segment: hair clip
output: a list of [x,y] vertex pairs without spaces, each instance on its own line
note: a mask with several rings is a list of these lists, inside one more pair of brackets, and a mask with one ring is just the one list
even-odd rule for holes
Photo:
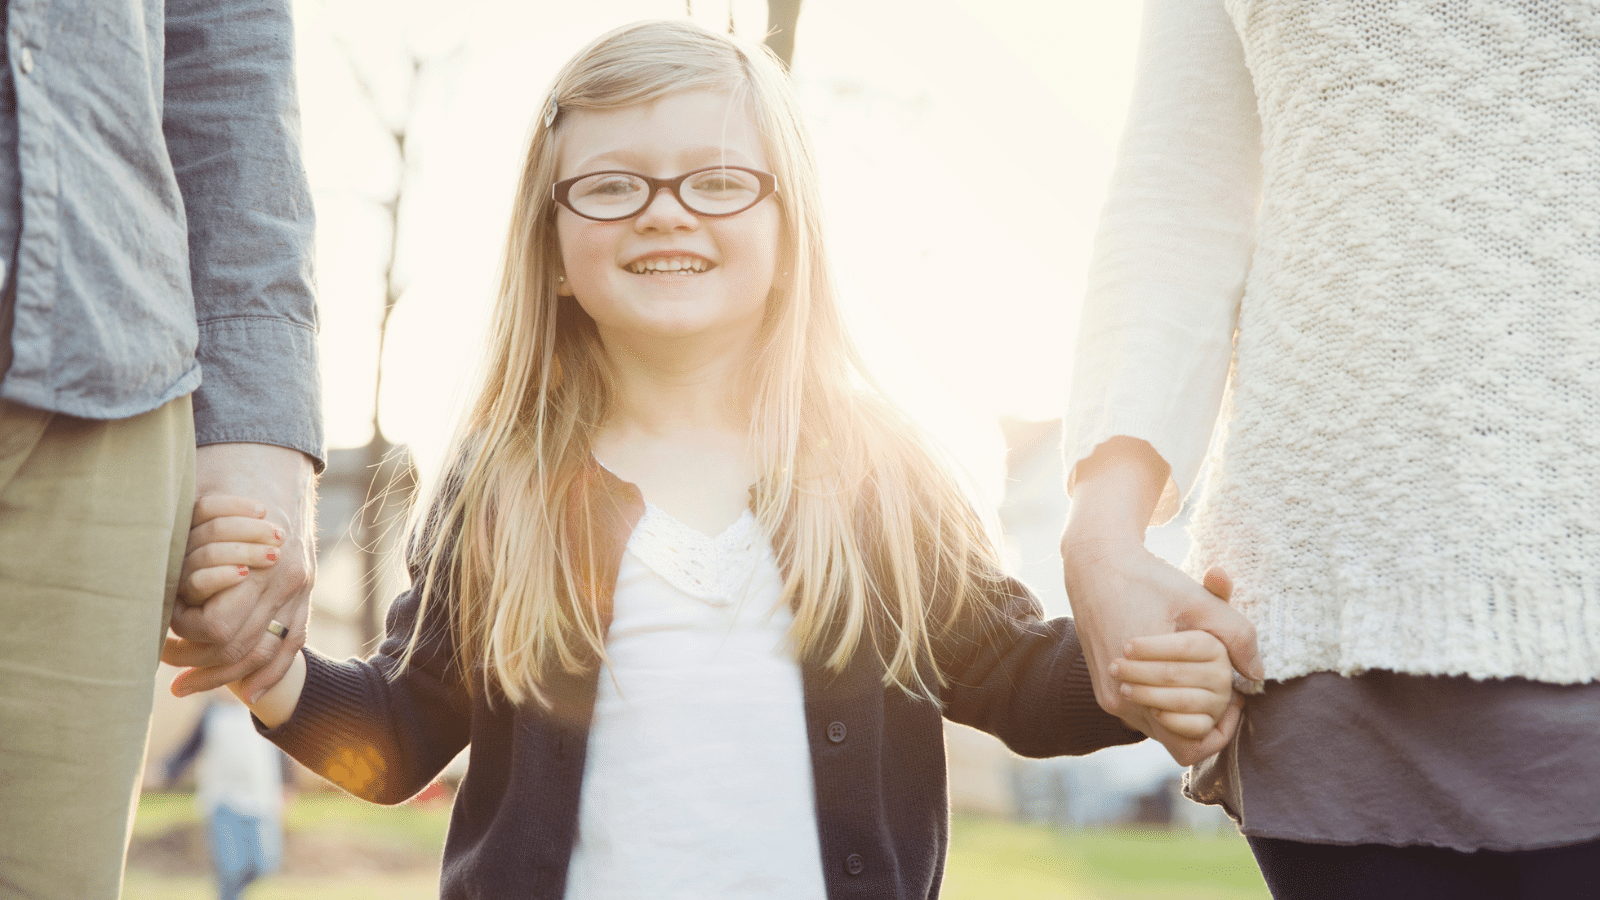
[[557,116],[559,109],[556,97],[556,93],[552,91],[545,106],[543,113],[543,123],[545,128],[549,130]]

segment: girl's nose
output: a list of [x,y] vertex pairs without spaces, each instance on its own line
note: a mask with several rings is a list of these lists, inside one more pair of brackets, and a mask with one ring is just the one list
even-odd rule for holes
[[636,227],[642,230],[668,230],[691,228],[698,224],[698,218],[680,203],[670,188],[660,187],[642,212],[635,219]]

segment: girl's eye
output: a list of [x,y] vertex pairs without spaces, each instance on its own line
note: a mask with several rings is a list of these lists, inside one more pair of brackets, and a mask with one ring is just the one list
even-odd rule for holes
[[753,192],[756,188],[753,177],[737,170],[711,170],[697,175],[691,182],[690,189],[698,194],[722,196],[749,192]]
[[642,188],[641,181],[630,176],[618,174],[608,174],[595,176],[579,182],[573,192],[577,196],[603,202],[610,202],[627,199],[636,195]]

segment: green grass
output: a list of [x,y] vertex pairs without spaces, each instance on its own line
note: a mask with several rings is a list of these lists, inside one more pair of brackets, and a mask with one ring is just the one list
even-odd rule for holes
[[[435,900],[438,896],[438,873],[391,874],[377,873],[339,878],[309,878],[301,876],[275,875],[257,882],[246,891],[246,900]],[[160,875],[130,868],[124,883],[123,900],[216,900],[216,888],[209,877]]]
[[1023,900],[1237,900],[1265,900],[1269,896],[1244,840],[1236,834],[1204,836],[1172,831],[1120,830],[1060,832],[1044,827],[959,817],[953,823],[952,842],[943,895],[948,900],[979,900],[983,898],[1017,898]]
[[[344,794],[331,792],[306,792],[296,795],[286,809],[286,828],[292,832],[311,834],[359,834],[385,846],[422,853],[437,853],[442,844],[449,813],[448,802],[435,802],[387,807],[356,800]],[[198,816],[193,795],[185,793],[146,793],[141,797],[133,832],[136,837],[158,835],[175,827],[197,824]]]
[[[952,844],[943,894],[947,900],[1264,900],[1269,897],[1242,838],[1236,835],[1210,836],[1151,830],[1112,830],[1062,833],[1049,828],[958,816],[953,825]],[[288,872],[259,881],[248,893],[249,900],[422,900],[437,897],[438,860],[448,818],[448,805],[439,803],[380,808],[339,794],[304,793],[291,804],[286,821],[291,834]],[[192,795],[148,794],[141,799],[134,830],[135,841],[123,897],[129,900],[208,900],[215,895],[204,870],[176,871],[170,855],[163,860],[148,847],[167,835],[167,847],[183,844],[170,836],[184,831],[194,843],[197,820]]]
[[[375,806],[337,793],[307,792],[296,797],[287,808],[286,824],[288,831],[285,871],[257,882],[247,892],[248,900],[429,900],[437,897],[439,859],[449,815],[448,804],[432,803],[390,807]],[[141,798],[123,893],[124,900],[214,900],[215,890],[205,864],[203,840],[192,794],[147,794]]]
[[373,842],[392,849],[410,851],[436,858],[442,850],[449,814],[449,802],[444,800],[388,807],[359,801],[337,793],[303,794],[288,806],[285,824],[287,831],[311,835],[338,835],[361,834]]

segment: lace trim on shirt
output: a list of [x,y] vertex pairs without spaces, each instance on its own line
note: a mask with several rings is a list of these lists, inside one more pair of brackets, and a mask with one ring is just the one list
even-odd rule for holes
[[745,510],[739,518],[719,535],[713,538],[683,524],[661,509],[646,501],[645,511],[628,541],[627,549],[649,568],[678,590],[689,596],[719,606],[729,605],[742,594],[760,557],[762,532],[750,510]]

